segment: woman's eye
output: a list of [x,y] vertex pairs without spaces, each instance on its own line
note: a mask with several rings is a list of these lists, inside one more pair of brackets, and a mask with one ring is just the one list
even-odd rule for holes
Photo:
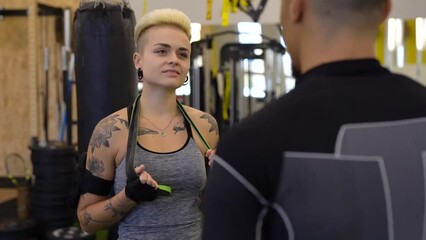
[[180,57],[183,58],[188,58],[188,54],[186,53],[180,53]]
[[165,54],[168,52],[166,50],[162,49],[155,51],[160,54]]

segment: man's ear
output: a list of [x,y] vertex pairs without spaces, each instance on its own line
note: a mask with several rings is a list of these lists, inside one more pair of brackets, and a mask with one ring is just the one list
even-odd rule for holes
[[290,6],[289,8],[290,18],[292,22],[299,22],[301,21],[303,17],[304,9],[305,5],[304,0],[290,0]]
[[385,7],[384,8],[382,17],[381,22],[382,23],[388,18],[392,8],[392,2],[391,0],[387,0],[385,4]]

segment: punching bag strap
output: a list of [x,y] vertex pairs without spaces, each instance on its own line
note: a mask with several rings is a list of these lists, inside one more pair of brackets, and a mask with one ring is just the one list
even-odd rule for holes
[[[135,172],[134,168],[134,164],[135,146],[137,140],[138,124],[138,118],[140,109],[139,108],[139,101],[141,94],[139,94],[132,105],[131,114],[129,120],[129,131],[127,144],[126,161],[126,168],[127,182],[129,182],[137,178],[138,177]],[[129,107],[128,110],[129,112]]]

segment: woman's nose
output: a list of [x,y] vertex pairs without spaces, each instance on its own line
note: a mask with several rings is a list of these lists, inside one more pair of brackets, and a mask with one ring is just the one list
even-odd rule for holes
[[172,64],[177,65],[178,63],[178,56],[177,58],[176,54],[171,54],[171,56],[169,60],[169,64]]

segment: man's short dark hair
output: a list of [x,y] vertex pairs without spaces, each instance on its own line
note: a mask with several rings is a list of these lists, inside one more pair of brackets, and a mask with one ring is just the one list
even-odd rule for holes
[[389,0],[311,0],[313,4],[314,10],[317,14],[327,22],[343,25],[351,25],[355,26],[358,25],[362,25],[366,23],[371,23],[377,21],[381,21],[383,9],[386,4]]

